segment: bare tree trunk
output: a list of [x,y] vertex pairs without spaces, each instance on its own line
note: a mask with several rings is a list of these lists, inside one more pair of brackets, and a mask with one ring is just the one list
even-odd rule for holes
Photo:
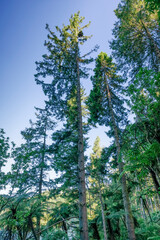
[[104,210],[104,206],[101,192],[101,190],[100,188],[99,195],[101,206],[101,210],[102,216],[103,228],[104,236],[104,240],[108,240],[106,229],[106,223]]
[[107,92],[109,103],[109,107],[111,115],[112,123],[112,127],[114,131],[114,135],[116,147],[117,153],[117,161],[119,166],[119,170],[120,174],[122,174],[121,178],[122,190],[123,200],[125,212],[126,219],[126,223],[127,227],[129,240],[135,240],[136,238],[134,228],[134,223],[132,215],[131,206],[130,202],[129,197],[126,180],[126,176],[124,172],[123,174],[123,168],[124,164],[123,163],[120,159],[120,144],[118,130],[115,120],[114,113],[112,105],[111,96],[106,74],[105,73],[105,78],[106,82]]
[[[138,198],[138,203],[139,205],[139,201],[140,199],[140,212],[142,217],[146,222],[147,219],[144,207],[142,196],[140,196],[139,200]],[[138,184],[137,191],[140,192],[141,192],[140,187]],[[137,175],[136,178],[137,182],[138,180],[137,179]]]
[[[42,191],[43,177],[43,173],[44,165],[43,167],[45,155],[46,143],[46,125],[45,127],[44,135],[43,144],[42,155],[40,170],[39,186],[39,190],[38,195],[39,193],[38,197],[40,202],[39,203],[39,207],[41,207],[41,199]],[[41,221],[41,217],[39,216],[37,216],[37,240],[40,240],[40,235]]]
[[150,212],[149,207],[147,203],[146,199],[143,199],[143,202],[146,209],[149,217],[152,223],[152,218]]
[[35,240],[38,240],[35,230],[33,224],[31,216],[29,216],[29,224],[30,226]]
[[151,207],[152,213],[154,212],[153,207],[152,199],[150,198],[149,197],[149,202]]
[[[140,213],[142,218],[146,221],[147,220],[144,208],[143,203],[142,197],[140,197],[142,196],[138,197],[137,203],[137,207],[140,206]],[[141,192],[139,184],[136,188],[136,193],[137,191],[136,196],[138,192]],[[137,178],[137,173],[136,176],[136,181],[139,182]],[[139,201],[140,199],[140,203]]]
[[156,174],[152,168],[150,167],[148,168],[151,176],[156,190],[159,200],[160,200],[160,195],[159,190],[160,192],[160,187]]
[[144,208],[143,201],[142,197],[140,197],[140,201],[141,205],[140,203],[141,207],[141,214],[144,220],[148,219],[146,218],[146,214]]
[[63,220],[62,224],[62,228],[65,232],[67,236],[68,232],[67,225],[65,220]]
[[[107,223],[109,234],[109,240],[115,240],[115,238],[112,226],[111,221],[108,217],[107,219]],[[106,212],[107,210],[107,206],[105,203],[104,208]],[[110,214],[106,214],[107,216]]]
[[89,239],[88,234],[87,212],[86,201],[86,193],[85,176],[85,172],[84,149],[83,138],[82,121],[82,117],[81,100],[80,81],[79,65],[78,54],[78,42],[77,44],[77,51],[76,55],[77,73],[76,71],[77,79],[77,100],[78,120],[78,162],[79,182],[79,215],[80,235],[80,240],[87,240]]
[[153,197],[154,204],[156,211],[157,212],[158,212],[157,201],[154,195]]

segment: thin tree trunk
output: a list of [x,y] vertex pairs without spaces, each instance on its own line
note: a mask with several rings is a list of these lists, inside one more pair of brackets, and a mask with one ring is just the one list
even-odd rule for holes
[[100,238],[97,225],[95,221],[94,223],[91,223],[91,224],[93,231],[93,239],[96,240],[100,240]]
[[91,197],[90,190],[89,189],[87,181],[86,184],[86,189],[88,193],[89,206],[88,206],[90,214],[91,215],[92,214],[91,205]]
[[152,199],[150,198],[148,198],[148,200],[150,204],[152,213],[154,212],[153,208]]
[[118,236],[120,240],[121,235],[120,230],[120,217],[117,222],[117,225],[115,231],[114,229],[114,233],[118,235]]
[[[144,207],[142,196],[140,194],[140,198],[139,197],[138,202],[139,200],[140,199],[140,209],[142,218],[146,221],[147,219]],[[140,187],[138,184],[137,191],[140,192],[141,192]],[[137,179],[137,175],[136,178],[137,182],[138,180]]]
[[153,47],[153,49],[155,53],[157,60],[157,61],[159,64],[160,66],[160,51],[154,39],[146,26],[142,19],[141,20],[141,21],[143,28],[145,31],[148,38],[150,42]]
[[150,212],[146,199],[143,199],[142,197],[144,205],[148,213],[148,215],[152,223],[152,218]]
[[102,219],[103,225],[104,239],[104,240],[108,240],[106,229],[106,223],[104,210],[104,206],[101,192],[101,188],[100,187],[99,195],[101,206]]
[[7,240],[12,240],[12,232],[11,228],[6,230],[8,231],[8,237],[9,239]]
[[62,225],[62,229],[65,231],[66,235],[68,234],[67,225],[65,221],[66,220],[63,220]]
[[141,205],[140,203],[141,209],[141,214],[143,219],[146,220],[147,218],[146,219],[146,214],[144,208],[143,201],[142,197],[140,197],[140,201]]
[[35,240],[38,240],[38,238],[37,238],[35,230],[33,224],[31,216],[29,216],[29,224],[30,226]]
[[21,240],[23,240],[23,238],[21,230],[19,226],[17,226],[17,228],[18,234]]
[[26,232],[24,227],[23,232],[23,240],[27,240],[26,239],[28,233],[27,229]]
[[[17,225],[16,228],[17,228],[18,234],[21,240],[23,240],[21,229],[19,225]],[[17,212],[16,208],[12,208],[14,209],[10,209],[12,210],[13,218],[16,222],[17,220],[16,214]]]
[[78,42],[77,45],[77,49],[76,47],[77,52],[76,53],[77,75],[77,100],[78,120],[78,162],[79,182],[79,215],[80,235],[80,240],[87,240],[89,239],[88,234],[87,212],[86,201],[86,194],[85,175],[85,168],[84,163],[85,165],[84,156],[84,149],[83,138],[82,121],[82,117],[81,100],[80,81],[79,65],[78,54]]
[[113,108],[112,105],[111,96],[106,74],[105,73],[105,78],[106,82],[107,92],[109,103],[109,107],[111,115],[112,123],[112,127],[114,131],[114,135],[116,147],[117,153],[117,160],[119,167],[119,171],[121,175],[123,173],[123,175],[121,177],[122,190],[123,200],[125,212],[126,218],[126,222],[128,233],[129,240],[135,240],[136,238],[134,228],[134,223],[132,215],[131,206],[130,202],[129,197],[126,180],[126,176],[123,172],[123,163],[120,159],[120,143],[119,138],[118,129],[116,125]]
[[156,200],[155,196],[153,196],[154,203],[156,212],[158,211]]
[[154,170],[150,167],[148,168],[153,181],[156,191],[158,195],[159,201],[160,199],[160,195],[159,190],[160,192],[160,187],[159,183],[157,179],[156,172],[155,174]]
[[[112,226],[111,221],[108,217],[107,219],[107,223],[109,234],[109,240],[115,240],[114,234]],[[106,212],[107,210],[107,206],[105,203],[104,208]],[[107,216],[110,214],[106,214]]]
[[92,214],[91,207],[91,200],[90,196],[89,187],[88,189],[89,201],[89,203],[90,215]]
[[[39,186],[39,190],[38,195],[39,193],[38,197],[40,201],[39,206],[40,208],[41,206],[41,201],[42,191],[43,177],[43,173],[44,165],[43,167],[45,155],[46,141],[46,125],[45,127],[43,143],[42,155],[41,164],[40,171]],[[39,215],[37,218],[37,239],[40,240],[40,234],[41,222],[41,218]]]

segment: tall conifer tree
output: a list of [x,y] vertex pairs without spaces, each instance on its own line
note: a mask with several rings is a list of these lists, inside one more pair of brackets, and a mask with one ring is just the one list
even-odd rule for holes
[[121,141],[121,127],[124,126],[126,119],[126,112],[123,106],[123,101],[120,97],[118,93],[122,90],[122,86],[123,80],[120,76],[117,75],[117,71],[116,67],[111,58],[104,53],[100,53],[96,61],[96,66],[94,70],[95,75],[92,79],[93,86],[93,90],[91,90],[90,96],[88,101],[91,114],[91,120],[100,124],[105,124],[106,126],[110,126],[110,131],[109,135],[114,137],[117,153],[117,160],[121,177],[123,199],[126,217],[126,223],[128,231],[128,236],[130,240],[136,240],[135,236],[133,219],[131,209],[125,173],[123,173],[123,163],[120,155]]
[[[84,17],[80,17],[78,13],[72,15],[67,26],[64,25],[62,29],[56,26],[57,34],[51,31],[47,24],[47,30],[49,31],[48,40],[45,44],[48,50],[48,54],[43,55],[43,60],[37,63],[37,70],[36,79],[37,83],[42,85],[44,92],[49,98],[48,103],[54,114],[61,120],[65,119],[68,107],[67,103],[70,98],[74,90],[76,94],[77,127],[78,133],[77,141],[78,139],[78,165],[79,187],[79,211],[80,235],[80,239],[87,240],[88,238],[87,214],[86,201],[85,174],[84,144],[83,141],[82,117],[81,96],[81,84],[80,82],[81,78],[85,78],[88,77],[87,70],[85,65],[92,61],[92,59],[85,59],[90,54],[88,53],[81,57],[80,52],[80,45],[83,45],[87,40],[90,36],[85,36],[83,32],[89,25],[89,23],[81,27]],[[52,80],[50,84],[44,83],[43,78],[48,77]]]
[[42,212],[41,214],[42,197],[42,193],[44,188],[48,187],[49,183],[46,179],[48,171],[51,169],[51,161],[52,159],[50,155],[49,146],[47,143],[48,135],[48,131],[53,131],[55,127],[55,123],[51,117],[51,115],[47,109],[42,109],[36,108],[37,112],[36,113],[36,122],[29,121],[31,126],[22,131],[21,132],[25,142],[20,147],[13,149],[12,156],[16,162],[12,165],[13,185],[15,184],[18,189],[19,195],[29,191],[30,192],[35,191],[38,196],[37,207],[39,211],[37,215],[37,239],[40,239],[40,233],[41,220]]
[[102,175],[100,170],[102,169],[102,165],[100,161],[101,154],[102,150],[100,146],[100,139],[101,138],[97,137],[94,143],[93,150],[92,148],[93,152],[90,157],[91,159],[91,165],[90,172],[91,178],[90,176],[89,180],[92,188],[93,186],[97,194],[98,191],[98,195],[100,200],[102,216],[103,228],[104,236],[104,240],[108,240],[107,231],[105,215],[104,204],[104,202],[102,194],[102,186],[103,180],[102,180],[104,176]]

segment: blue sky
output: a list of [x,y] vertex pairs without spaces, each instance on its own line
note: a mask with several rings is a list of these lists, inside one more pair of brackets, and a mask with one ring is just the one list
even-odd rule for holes
[[[43,45],[47,35],[45,28],[47,22],[52,30],[57,25],[61,27],[63,23],[68,25],[68,20],[72,14],[80,10],[80,15],[85,17],[85,22],[92,21],[87,33],[93,35],[92,40],[91,38],[84,49],[88,51],[97,44],[101,47],[98,52],[103,51],[110,54],[109,44],[108,42],[113,37],[111,36],[113,25],[116,20],[113,10],[117,7],[119,0],[42,0],[1,0],[0,30],[1,34],[0,43],[0,81],[1,85],[0,98],[0,110],[1,114],[0,123],[0,128],[4,128],[7,136],[18,145],[21,143],[20,131],[27,127],[29,120],[34,118],[34,106],[39,107],[43,107],[44,103],[44,96],[40,86],[36,85],[34,78],[36,71],[35,61],[41,60],[41,56],[47,51]],[[104,132],[104,128],[91,130],[90,137],[90,145],[92,145],[97,135],[101,137],[101,145],[105,146],[108,140]],[[84,84],[88,92],[91,85],[90,80]]]

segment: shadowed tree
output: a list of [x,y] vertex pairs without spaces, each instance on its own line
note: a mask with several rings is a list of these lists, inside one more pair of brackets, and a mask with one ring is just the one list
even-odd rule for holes
[[90,94],[88,101],[89,108],[91,112],[91,121],[96,122],[102,125],[103,124],[110,127],[109,136],[114,138],[117,154],[117,160],[119,168],[121,179],[122,190],[123,200],[126,217],[126,223],[128,231],[128,236],[130,240],[134,240],[136,239],[134,230],[134,226],[131,208],[127,186],[126,175],[123,171],[124,165],[121,155],[121,141],[122,127],[124,127],[127,122],[126,119],[126,111],[123,106],[124,101],[120,98],[119,94],[122,90],[123,79],[117,75],[117,69],[111,58],[104,53],[100,53],[96,60],[96,66],[94,70],[94,77],[92,77],[93,89]]

